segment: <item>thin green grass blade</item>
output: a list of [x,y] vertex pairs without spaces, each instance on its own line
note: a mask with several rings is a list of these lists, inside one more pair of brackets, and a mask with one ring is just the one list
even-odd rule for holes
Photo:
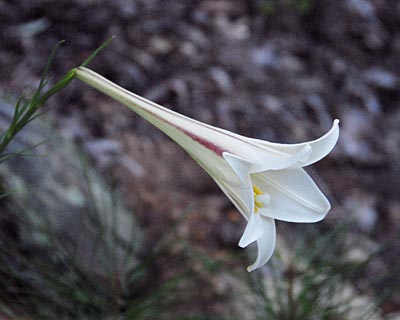
[[110,37],[99,47],[81,64],[80,67],[84,67],[88,65],[103,49],[109,45],[112,40],[116,37],[114,35]]
[[40,82],[38,87],[37,94],[39,95],[44,87],[47,85],[47,81],[46,81],[48,74],[50,68],[53,62],[55,56],[59,48],[65,41],[66,40],[60,40],[53,49],[46,63]]
[[47,143],[49,140],[50,139],[45,139],[47,140],[42,141],[27,148],[20,150],[16,152],[6,153],[0,155],[0,164],[5,161],[10,159],[11,158],[16,156],[33,157],[41,158],[47,156],[43,154],[27,153],[30,151],[34,149],[43,144]]
[[24,94],[22,94],[17,101],[15,108],[15,109],[12,121],[10,127],[15,127],[18,121],[19,117],[21,113],[20,112],[20,106],[22,102],[23,102],[25,97]]
[[3,191],[5,192],[0,192],[0,200],[16,192],[17,190],[15,189],[11,189],[13,190]]

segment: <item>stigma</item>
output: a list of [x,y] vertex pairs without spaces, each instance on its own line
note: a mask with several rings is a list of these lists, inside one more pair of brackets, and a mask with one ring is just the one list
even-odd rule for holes
[[269,206],[270,204],[270,197],[269,195],[262,192],[257,186],[253,185],[254,202],[255,206],[254,209],[254,213],[258,213],[261,208],[265,208]]

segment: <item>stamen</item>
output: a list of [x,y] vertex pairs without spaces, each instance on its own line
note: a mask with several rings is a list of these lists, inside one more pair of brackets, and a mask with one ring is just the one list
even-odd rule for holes
[[255,205],[254,209],[254,213],[258,213],[259,211],[259,209],[268,207],[270,204],[270,197],[268,194],[264,194],[259,188],[254,185],[253,184],[254,200],[254,205]]
[[256,195],[259,195],[264,193],[257,187],[257,186],[253,185],[253,190]]

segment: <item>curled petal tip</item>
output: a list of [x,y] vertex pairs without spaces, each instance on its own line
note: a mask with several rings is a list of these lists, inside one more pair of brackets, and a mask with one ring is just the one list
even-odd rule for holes
[[239,247],[241,248],[245,248],[249,245],[245,243],[242,241],[242,240],[241,238],[238,244]]
[[256,261],[251,265],[247,267],[247,271],[250,272],[255,270],[261,267],[266,264],[266,263],[271,257],[274,251],[275,247],[276,237],[276,233],[274,220],[266,217],[262,217],[261,221],[264,231],[262,235],[257,241],[257,246],[258,252]]
[[256,268],[252,266],[248,266],[246,270],[248,271],[246,272],[251,272],[255,270]]
[[318,139],[308,142],[312,149],[311,155],[309,157],[307,162],[303,163],[303,166],[307,166],[316,162],[320,160],[330,153],[335,146],[338,140],[339,136],[339,120],[335,119],[331,128],[328,132]]
[[252,214],[249,219],[248,223],[238,245],[242,248],[246,247],[251,243],[257,241],[263,235],[264,231],[262,220],[260,214]]

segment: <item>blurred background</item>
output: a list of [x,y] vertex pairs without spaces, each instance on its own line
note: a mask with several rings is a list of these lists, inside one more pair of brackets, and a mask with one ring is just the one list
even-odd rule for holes
[[111,34],[117,37],[90,65],[92,69],[129,90],[195,119],[245,135],[281,143],[295,143],[315,139],[327,131],[335,118],[340,119],[341,137],[333,153],[307,170],[332,202],[332,209],[325,221],[310,225],[277,223],[277,249],[272,261],[258,271],[248,274],[244,268],[254,260],[256,248],[240,249],[237,245],[245,226],[245,221],[201,168],[172,141],[132,112],[76,80],[45,105],[46,114],[32,122],[9,147],[17,151],[45,141],[31,152],[40,157],[18,157],[0,164],[1,189],[16,191],[0,201],[0,319],[376,319],[400,319],[400,166],[400,3],[396,0],[192,0],[130,0],[2,1],[0,5],[0,130],[9,122],[17,96],[34,92],[51,51],[60,40],[67,40],[56,54],[50,73],[52,83],[78,65]]

